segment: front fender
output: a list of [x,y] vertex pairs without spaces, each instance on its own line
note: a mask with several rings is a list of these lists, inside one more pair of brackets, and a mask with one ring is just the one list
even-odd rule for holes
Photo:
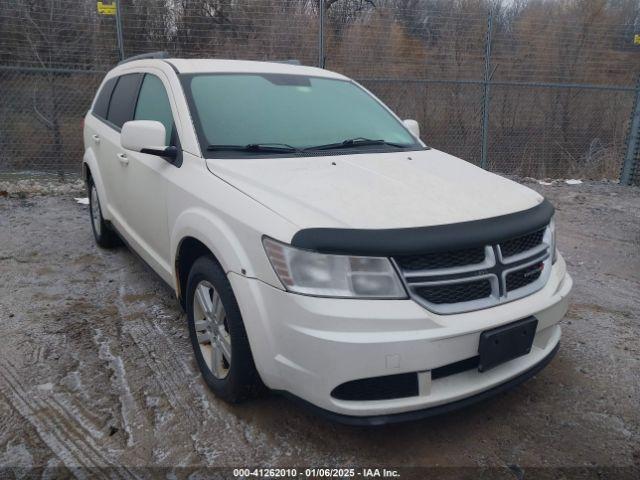
[[249,257],[236,235],[228,225],[212,212],[200,207],[193,207],[182,212],[176,219],[171,236],[171,242],[172,262],[174,270],[174,277],[177,278],[176,265],[176,258],[182,240],[188,237],[192,237],[204,244],[214,255],[226,273],[232,271],[239,272],[243,269],[249,268]]
[[245,216],[236,217],[214,209],[206,205],[197,205],[188,208],[180,212],[172,223],[171,240],[171,261],[173,268],[174,278],[178,278],[176,267],[176,260],[181,241],[189,236],[199,241],[207,247],[216,258],[226,273],[234,272],[249,278],[256,278],[277,288],[284,289],[267,258],[262,243],[262,223],[266,221],[264,217],[258,216],[259,220],[251,222],[239,220]]

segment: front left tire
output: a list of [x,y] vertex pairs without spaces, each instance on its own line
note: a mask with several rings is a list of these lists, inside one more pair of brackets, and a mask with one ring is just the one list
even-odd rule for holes
[[236,403],[255,396],[265,389],[256,370],[243,320],[234,294],[224,271],[215,259],[208,254],[195,260],[188,277],[186,292],[186,303],[189,333],[197,364],[206,383],[217,396],[231,403]]

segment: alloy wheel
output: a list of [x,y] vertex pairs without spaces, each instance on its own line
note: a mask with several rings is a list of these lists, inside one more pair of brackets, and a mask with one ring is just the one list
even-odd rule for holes
[[212,284],[204,280],[199,282],[195,290],[193,302],[194,322],[197,338],[202,356],[215,378],[221,380],[227,377],[231,364],[232,353],[231,348],[231,338],[226,313],[220,296]]
[[91,185],[91,190],[90,194],[91,196],[90,207],[92,220],[95,231],[98,236],[102,235],[101,234],[101,218],[100,207],[97,192],[95,185]]

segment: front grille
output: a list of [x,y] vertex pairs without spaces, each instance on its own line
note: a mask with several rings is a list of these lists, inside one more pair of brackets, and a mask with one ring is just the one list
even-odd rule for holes
[[547,227],[530,233],[495,243],[442,252],[428,252],[394,257],[393,261],[403,277],[405,285],[412,298],[429,310],[441,314],[453,314],[485,308],[526,296],[536,291],[545,284],[551,265],[551,261],[549,249],[550,235]]
[[545,229],[542,229],[535,232],[502,242],[500,245],[501,253],[504,258],[512,256],[532,249],[538,246],[542,243]]
[[539,279],[544,268],[544,263],[537,263],[521,269],[511,272],[506,275],[506,288],[508,292],[524,287],[533,283]]
[[485,259],[485,252],[484,247],[473,248],[454,251],[439,252],[435,252],[418,255],[408,255],[396,257],[396,261],[400,268],[404,270],[411,271],[438,269],[455,267],[482,263]]
[[418,379],[416,372],[368,378],[356,380],[344,383],[335,388],[331,393],[332,397],[342,400],[360,401],[373,400],[384,400],[416,396],[419,394]]
[[490,282],[487,278],[482,280],[461,283],[447,284],[419,287],[414,290],[416,294],[430,303],[437,304],[447,304],[465,302],[482,299],[488,297],[492,291]]

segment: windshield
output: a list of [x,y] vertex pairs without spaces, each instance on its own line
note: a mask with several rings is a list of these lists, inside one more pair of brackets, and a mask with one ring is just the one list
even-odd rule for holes
[[[378,150],[387,151],[422,148],[408,131],[382,104],[353,82],[334,79],[282,74],[196,74],[182,77],[203,152],[208,157],[249,156],[279,153],[300,154],[303,149],[311,151],[315,148],[328,154]],[[333,148],[336,152],[326,152]]]

